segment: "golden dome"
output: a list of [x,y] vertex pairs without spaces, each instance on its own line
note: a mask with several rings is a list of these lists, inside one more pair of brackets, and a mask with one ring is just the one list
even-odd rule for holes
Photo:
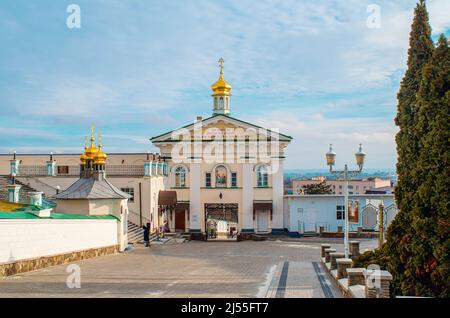
[[89,147],[87,147],[85,151],[86,159],[94,159],[94,157],[97,153],[98,152],[98,148],[95,146],[94,127],[92,124],[91,129],[91,135],[90,139],[91,143]]
[[96,154],[95,154],[93,159],[95,164],[106,164],[107,155],[102,151],[101,135],[99,132],[98,141],[99,139],[98,150]]
[[214,95],[230,95],[231,89],[232,88],[230,84],[224,79],[223,74],[223,65],[224,61],[222,57],[219,61],[220,69],[220,75],[218,81],[215,82],[211,87],[214,93]]

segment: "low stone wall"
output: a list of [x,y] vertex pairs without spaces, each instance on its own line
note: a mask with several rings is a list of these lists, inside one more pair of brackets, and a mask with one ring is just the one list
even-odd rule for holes
[[[350,238],[378,238],[378,233],[376,232],[350,232],[349,235]],[[344,237],[344,233],[342,232],[322,232],[321,234],[320,232],[320,237],[331,238],[342,238]]]
[[48,267],[81,260],[105,255],[114,254],[119,252],[119,245],[110,246],[90,249],[65,253],[63,254],[39,257],[38,258],[26,259],[8,263],[0,263],[0,277],[3,277],[25,272],[32,271]]
[[[332,281],[340,290],[344,297],[353,298],[390,298],[390,283],[392,279],[392,275],[388,271],[382,270],[378,267],[358,268],[352,268],[353,262],[351,258],[345,258],[345,253],[336,253],[336,249],[330,248],[330,244],[322,244],[321,249],[321,255],[322,263],[329,275]],[[359,242],[355,241],[350,241],[350,249],[355,255],[359,255]]]

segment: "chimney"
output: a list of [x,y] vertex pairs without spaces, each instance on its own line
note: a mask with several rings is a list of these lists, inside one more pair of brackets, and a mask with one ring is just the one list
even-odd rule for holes
[[42,198],[43,192],[29,192],[30,200],[30,205],[39,206],[43,205],[42,204]]

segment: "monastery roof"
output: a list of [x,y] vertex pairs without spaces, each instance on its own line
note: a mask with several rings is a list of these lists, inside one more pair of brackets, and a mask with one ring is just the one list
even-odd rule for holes
[[52,197],[54,199],[127,199],[132,196],[124,192],[123,192],[113,185],[106,179],[100,180],[96,180],[92,178],[81,178],[74,183],[66,190]]
[[[272,132],[271,130],[239,119],[232,117],[228,115],[220,114],[215,114],[207,118],[203,119],[202,118],[202,123],[206,122],[210,120],[215,119],[218,117],[222,117],[225,121],[232,121],[256,128],[260,129],[264,129],[268,131],[268,133]],[[194,122],[190,124],[186,125],[177,129],[172,130],[163,134],[150,138],[151,142],[159,142],[155,139],[157,139],[164,136],[169,135],[173,132],[181,129],[185,129],[194,126]],[[276,134],[285,139],[289,140],[289,141],[293,139],[291,136],[285,135],[281,133],[276,133]]]

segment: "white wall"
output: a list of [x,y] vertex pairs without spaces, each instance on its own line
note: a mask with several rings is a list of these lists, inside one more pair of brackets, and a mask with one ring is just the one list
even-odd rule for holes
[[[339,225],[344,229],[344,220],[337,220],[336,215],[336,205],[344,205],[344,196],[338,195],[287,195],[285,198],[285,205],[288,205],[289,221],[285,222],[285,226],[288,225],[289,232],[302,232],[302,226],[309,226],[309,230],[314,226],[318,232],[320,226],[324,226],[325,230],[333,232],[337,231]],[[395,204],[393,195],[357,195],[353,196],[349,196],[349,200],[357,200],[359,203],[359,224],[349,224],[350,231],[356,231],[359,226],[362,226],[362,211],[366,205],[370,203],[376,206],[383,200],[385,208],[385,212],[388,213],[387,217],[388,225],[395,215],[396,209],[389,208]],[[302,212],[298,211],[302,208]]]
[[0,222],[0,263],[11,262],[19,260],[65,253],[75,251],[110,246],[118,244],[117,225],[117,220],[94,220],[84,219],[76,220],[72,219],[68,220],[44,219],[2,219]]

